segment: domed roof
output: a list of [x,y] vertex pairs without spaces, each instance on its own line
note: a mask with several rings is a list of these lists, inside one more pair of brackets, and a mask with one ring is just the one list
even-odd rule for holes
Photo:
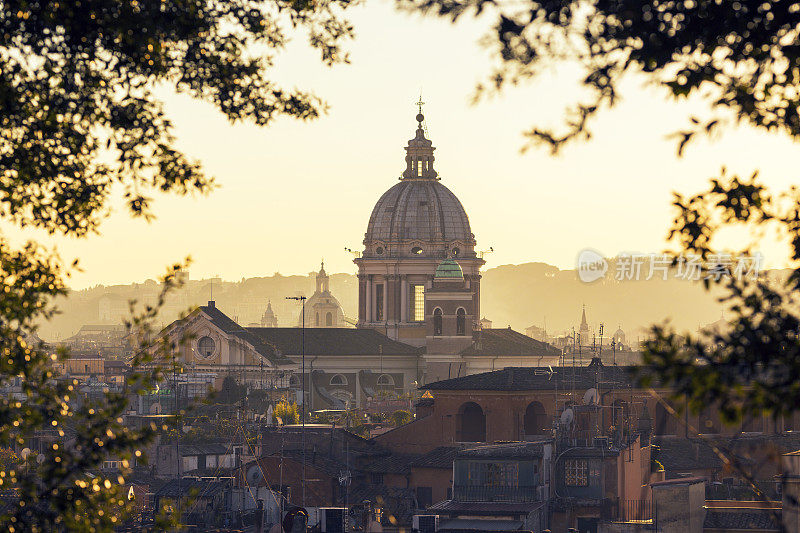
[[414,139],[409,140],[406,150],[406,168],[401,177],[401,181],[383,194],[373,209],[365,236],[365,245],[377,241],[392,243],[415,240],[443,244],[459,241],[469,246],[475,243],[466,212],[457,197],[446,187],[439,182],[438,174],[433,167],[435,149],[425,135],[422,123],[423,117],[421,113],[416,117],[419,122]]
[[372,211],[365,237],[365,242],[380,240],[386,242],[412,240],[431,241],[459,241],[470,243],[474,240],[466,212],[457,197],[446,187],[436,180],[403,180],[383,194]]
[[443,278],[450,279],[463,279],[463,270],[457,262],[451,259],[445,259],[437,266],[434,277],[439,279]]

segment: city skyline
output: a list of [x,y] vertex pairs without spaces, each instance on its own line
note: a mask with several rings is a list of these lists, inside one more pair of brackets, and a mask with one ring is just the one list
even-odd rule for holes
[[[352,11],[357,37],[350,47],[352,64],[325,69],[299,39],[277,63],[275,73],[281,81],[314,91],[330,104],[330,113],[310,123],[281,118],[265,129],[248,124],[231,125],[208,105],[170,94],[164,96],[180,147],[216,178],[219,188],[204,198],[183,198],[154,195],[155,222],[129,219],[117,194],[112,215],[101,227],[102,235],[79,240],[43,237],[41,233],[5,227],[14,243],[32,235],[57,247],[65,261],[79,256],[83,270],[68,281],[73,289],[141,281],[159,276],[167,265],[191,255],[193,278],[220,277],[227,280],[266,275],[308,273],[323,257],[331,272],[356,272],[345,246],[360,251],[369,212],[376,196],[396,182],[403,168],[403,147],[414,131],[414,103],[421,89],[430,137],[437,148],[436,163],[443,183],[460,198],[470,216],[479,250],[495,249],[486,267],[539,261],[570,270],[579,251],[589,246],[611,257],[622,251],[660,252],[672,217],[672,192],[695,193],[725,165],[731,173],[747,176],[759,168],[765,184],[786,189],[794,177],[791,162],[795,149],[787,139],[741,127],[714,141],[701,140],[690,146],[684,158],[675,158],[676,140],[667,136],[685,126],[684,119],[695,103],[665,103],[662,93],[633,78],[624,86],[620,107],[603,113],[594,127],[594,140],[568,147],[556,158],[540,147],[521,154],[525,130],[540,124],[558,124],[565,106],[578,96],[569,68],[545,74],[534,82],[473,106],[469,102],[475,84],[485,78],[493,64],[477,40],[485,29],[480,20],[453,26],[445,21],[413,18],[396,12],[388,5],[371,4]],[[768,239],[761,248],[768,268],[785,267],[783,247]]]

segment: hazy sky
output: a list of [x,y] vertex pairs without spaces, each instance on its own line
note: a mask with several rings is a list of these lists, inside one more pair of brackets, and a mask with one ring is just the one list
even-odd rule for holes
[[[523,129],[557,121],[564,106],[577,96],[573,73],[566,67],[501,97],[472,106],[469,101],[476,82],[491,69],[489,54],[477,42],[485,27],[475,21],[454,26],[443,20],[423,19],[395,12],[390,3],[371,0],[350,13],[358,35],[350,46],[352,63],[328,69],[298,40],[277,63],[274,77],[299,88],[313,90],[330,104],[330,113],[309,124],[285,118],[266,128],[229,123],[210,106],[167,93],[166,98],[180,146],[217,178],[220,188],[205,198],[156,197],[154,223],[133,220],[120,208],[103,224],[101,237],[56,241],[63,259],[80,258],[84,272],[73,276],[72,287],[140,281],[160,275],[166,265],[187,255],[193,256],[192,279],[217,275],[229,280],[255,276],[310,272],[323,257],[330,272],[356,271],[345,246],[359,250],[372,207],[382,193],[394,184],[405,166],[403,148],[414,132],[416,108],[412,105],[422,89],[427,125],[436,150],[436,167],[442,180],[464,203],[480,249],[495,248],[486,266],[537,261],[572,269],[578,251],[589,246],[611,256],[626,250],[660,252],[670,220],[672,191],[697,192],[722,166],[744,175],[758,168],[768,184],[783,188],[797,181],[796,148],[787,139],[743,129],[712,142],[694,143],[682,159],[675,158],[675,143],[665,136],[685,125],[689,104],[665,103],[663,94],[634,79],[625,85],[622,104],[594,125],[594,140],[569,147],[557,158],[540,148],[521,154]],[[762,247],[769,265],[783,266],[782,250],[767,242]]]

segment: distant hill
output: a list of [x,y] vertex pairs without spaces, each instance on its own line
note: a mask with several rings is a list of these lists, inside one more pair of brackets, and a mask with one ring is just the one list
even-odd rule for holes
[[[701,284],[678,279],[639,281],[615,281],[611,271],[604,280],[589,284],[581,283],[574,270],[564,270],[542,263],[527,263],[518,265],[504,265],[487,269],[482,280],[482,315],[492,320],[494,328],[510,326],[520,331],[531,325],[544,326],[553,335],[578,326],[582,305],[586,305],[590,326],[595,332],[602,321],[609,336],[621,325],[631,342],[647,325],[668,319],[680,329],[694,329],[719,319],[722,309],[713,296],[703,291]],[[284,299],[290,295],[313,294],[315,280],[313,272],[306,275],[274,276],[243,279],[238,282],[215,280],[190,280],[182,290],[171,297],[164,311],[163,323],[167,324],[191,307],[205,303],[213,295],[218,307],[244,325],[259,322],[269,299],[281,326],[295,326],[299,315],[298,303]],[[73,334],[84,324],[118,323],[128,311],[128,300],[133,299],[146,303],[153,303],[160,287],[154,280],[143,283],[113,286],[99,286],[74,292],[56,302],[62,313],[49,322],[41,324],[40,336],[47,340],[63,339]],[[357,277],[351,274],[331,274],[330,280],[331,291],[339,300],[347,317],[357,317]]]

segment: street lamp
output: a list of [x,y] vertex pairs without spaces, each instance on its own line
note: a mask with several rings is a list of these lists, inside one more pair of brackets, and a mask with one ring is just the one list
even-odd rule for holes
[[302,506],[305,507],[306,503],[306,474],[305,476],[306,460],[305,431],[305,306],[306,296],[290,296],[285,299],[290,300],[301,301],[301,359],[302,363],[301,378],[301,436],[302,456],[303,458],[301,484],[302,488]]

